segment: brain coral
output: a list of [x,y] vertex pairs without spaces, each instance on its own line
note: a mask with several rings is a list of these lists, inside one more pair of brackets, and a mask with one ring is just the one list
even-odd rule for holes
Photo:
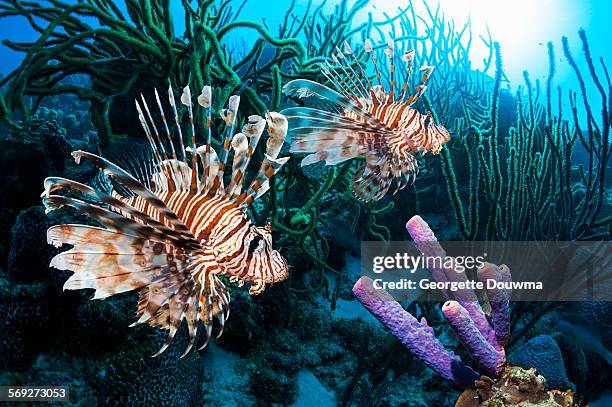
[[37,206],[22,211],[17,217],[11,231],[11,241],[8,259],[8,273],[11,280],[16,282],[25,283],[30,283],[45,280],[48,275],[48,265],[54,248],[46,243],[46,231],[53,223],[52,219],[46,216],[43,207]]
[[154,358],[150,357],[159,347],[165,337],[165,332],[155,332],[147,327],[140,327],[134,331],[130,338],[126,340],[126,344],[123,350],[109,352],[107,359],[101,361],[91,373],[91,379],[97,390],[99,404],[107,406],[160,406],[164,405],[179,406],[187,406],[202,405],[202,385],[205,375],[204,359],[196,352],[192,352],[183,358],[179,358],[187,343],[187,336],[182,325],[172,346],[161,356]]
[[[44,347],[48,346],[52,340],[49,334],[52,327],[50,312],[50,306],[47,301],[48,296],[45,285],[41,284],[26,285],[14,284],[0,277],[0,314],[2,318],[2,327],[0,331],[0,366],[7,370],[18,370],[27,368],[38,352],[42,351]],[[41,337],[50,338],[45,341],[39,341]]]

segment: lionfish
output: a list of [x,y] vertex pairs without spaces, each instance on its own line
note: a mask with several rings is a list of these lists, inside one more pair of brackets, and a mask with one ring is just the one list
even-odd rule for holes
[[403,84],[401,90],[396,85],[396,73],[394,41],[390,40],[384,52],[389,59],[388,88],[383,86],[375,52],[370,40],[365,40],[364,51],[369,54],[374,67],[378,84],[373,85],[349,44],[344,42],[344,53],[339,48],[332,58],[334,65],[328,60],[321,66],[322,72],[336,90],[314,81],[299,79],[291,81],[283,87],[284,93],[315,105],[314,107],[294,107],[282,111],[289,121],[291,144],[290,152],[311,153],[302,160],[301,165],[305,166],[321,161],[329,165],[334,165],[359,156],[365,156],[365,162],[357,171],[353,177],[352,187],[355,195],[365,201],[379,200],[387,193],[393,181],[397,182],[395,192],[414,182],[418,171],[418,166],[414,153],[419,152],[431,152],[436,155],[450,138],[449,132],[441,125],[435,123],[430,112],[426,114],[419,113],[413,106],[421,97],[427,88],[426,84],[434,68],[430,66],[421,67],[421,82],[410,96],[407,91],[415,54],[413,50],[405,52],[401,58],[403,67]]
[[[287,120],[280,113],[268,112],[265,118],[255,115],[249,117],[241,132],[233,135],[240,98],[236,95],[230,96],[228,108],[220,111],[226,126],[220,158],[211,145],[211,87],[207,85],[197,99],[206,114],[205,143],[197,147],[190,87],[184,88],[180,101],[185,105],[189,116],[188,135],[192,145],[185,146],[175,99],[170,86],[168,94],[178,134],[178,143],[174,142],[157,89],[155,95],[166,138],[165,142],[144,97],[136,101],[137,112],[150,146],[147,160],[139,160],[135,154],[122,167],[100,156],[83,151],[72,152],[77,164],[84,158],[101,170],[99,174],[107,182],[98,182],[95,188],[65,178],[51,177],[44,181],[43,201],[47,212],[67,205],[99,222],[103,227],[74,224],[63,224],[48,228],[47,241],[57,247],[67,243],[74,247],[53,257],[50,266],[75,272],[64,284],[64,289],[95,289],[94,299],[100,299],[140,288],[135,325],[144,323],[169,330],[165,342],[155,357],[167,349],[183,320],[187,323],[189,342],[183,357],[193,348],[200,323],[207,334],[201,349],[210,341],[214,317],[220,325],[218,338],[229,315],[229,293],[220,275],[241,286],[245,282],[253,283],[249,290],[250,295],[260,294],[266,285],[285,280],[288,276],[288,264],[278,251],[272,249],[271,226],[258,227],[252,224],[246,212],[247,207],[269,189],[269,180],[290,158],[277,158],[287,132]],[[268,136],[265,157],[257,174],[247,189],[242,192],[247,167],[267,123]],[[231,182],[225,187],[224,174],[231,148],[233,153]]]

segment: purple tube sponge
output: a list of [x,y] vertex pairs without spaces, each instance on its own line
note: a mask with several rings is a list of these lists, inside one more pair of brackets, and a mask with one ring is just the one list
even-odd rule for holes
[[[413,239],[416,247],[423,255],[430,257],[438,257],[442,258],[446,257],[446,251],[442,248],[432,230],[430,229],[428,224],[419,216],[413,216],[406,224],[406,228]],[[430,270],[434,279],[438,282],[443,282],[448,281],[446,275],[444,268],[433,267]],[[442,291],[446,298],[449,298],[449,293],[446,291]]]
[[[479,378],[479,373],[463,363],[459,357],[452,352],[445,349],[435,337],[433,330],[423,317],[420,322],[409,313],[385,290],[375,288],[371,279],[364,276],[359,279],[353,288],[353,292],[359,301],[408,349],[428,366],[445,378],[464,388],[473,386],[475,380]],[[506,363],[504,346],[509,336],[509,290],[502,290],[495,288],[487,291],[487,296],[493,311],[493,327],[487,318],[474,291],[465,289],[454,292],[444,292],[448,300],[441,309],[456,336],[486,373],[493,376],[501,376]],[[418,249],[425,257],[446,257],[446,253],[425,221],[416,215],[408,221],[406,226]],[[511,278],[509,269],[503,265],[498,267],[487,262],[478,274],[481,281],[492,279],[498,282],[509,282]],[[464,273],[442,267],[430,270],[436,282],[466,282],[467,278]]]
[[422,324],[402,307],[387,291],[374,288],[372,280],[364,276],[359,279],[353,288],[353,292],[357,298],[371,314],[375,316],[396,338],[418,358],[443,377],[454,382],[458,386],[462,388],[472,387],[474,383],[480,376],[477,372],[463,363],[459,357],[452,352],[445,349],[441,342],[435,338],[433,331],[426,323]]
[[[444,292],[445,298],[457,300],[468,312],[475,325],[484,337],[497,349],[501,349],[500,345],[497,341],[497,337],[493,328],[487,319],[478,301],[476,294],[471,290],[459,290],[453,293]],[[446,252],[438,242],[435,235],[429,226],[420,216],[416,215],[409,220],[406,224],[407,230],[413,239],[416,247],[426,257],[430,257],[446,258]],[[465,273],[446,268],[432,268],[430,271],[434,279],[438,282],[450,281],[461,282],[466,282],[467,280]]]
[[[506,345],[510,336],[510,315],[509,298],[512,290],[492,288],[487,288],[486,293],[491,307],[494,330],[497,338],[497,341],[501,348]],[[505,265],[496,266],[490,263],[485,263],[484,267],[478,270],[478,279],[483,282],[490,280],[507,283],[511,281],[511,276],[509,268]]]
[[476,327],[467,310],[455,301],[447,301],[442,308],[443,313],[456,336],[479,364],[486,372],[495,376],[499,375],[503,369],[505,362],[505,351],[497,351],[487,340]]

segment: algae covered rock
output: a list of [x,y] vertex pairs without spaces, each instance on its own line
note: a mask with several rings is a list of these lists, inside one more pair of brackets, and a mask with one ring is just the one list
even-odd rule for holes
[[580,401],[575,399],[574,393],[570,390],[563,392],[559,390],[546,390],[546,381],[544,377],[537,374],[536,369],[524,369],[520,367],[508,365],[498,379],[494,379],[484,376],[475,382],[475,388],[464,391],[457,401],[454,407],[505,407],[509,406],[526,407],[578,407],[583,405]]
[[0,207],[15,209],[23,208],[40,203],[40,193],[43,180],[48,175],[47,154],[45,146],[40,139],[28,138],[13,138],[0,140],[0,188],[5,192],[0,195]]
[[120,298],[104,301],[86,301],[78,307],[76,315],[79,339],[87,348],[97,352],[104,351],[112,351],[119,345],[125,342],[126,338],[130,333],[130,325],[134,319],[134,307],[135,295],[125,295]]

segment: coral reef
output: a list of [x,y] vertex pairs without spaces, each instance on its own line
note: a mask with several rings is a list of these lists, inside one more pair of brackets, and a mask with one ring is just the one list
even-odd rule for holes
[[40,245],[46,241],[46,230],[55,223],[51,218],[47,217],[43,207],[32,207],[19,213],[11,230],[11,240],[10,249],[8,257],[8,276],[13,282],[30,284],[39,281],[50,280],[49,269],[47,259],[53,254],[54,249],[48,245]]
[[182,347],[171,347],[166,354],[157,358],[150,358],[163,338],[163,334],[142,331],[134,333],[133,339],[127,347],[110,353],[96,363],[96,369],[91,371],[91,380],[93,387],[97,390],[98,400],[100,404],[111,406],[140,405],[166,405],[189,406],[201,404],[203,395],[201,389],[205,373],[205,367],[204,360],[195,353],[179,358],[187,342],[188,337],[184,333],[179,336]]
[[[564,99],[561,88],[554,94],[554,77],[556,70],[555,52],[552,43],[548,42],[549,72],[546,82],[545,92],[541,92],[539,80],[534,86],[527,72],[524,73],[524,86],[515,95],[514,125],[503,128],[500,113],[501,95],[500,86],[503,70],[499,46],[495,47],[495,82],[484,117],[475,106],[464,105],[463,117],[457,120],[456,136],[453,142],[461,145],[453,155],[450,148],[442,152],[442,167],[454,213],[463,236],[467,239],[516,240],[596,240],[610,236],[610,218],[605,209],[608,200],[606,190],[606,166],[610,152],[608,97],[596,72],[585,32],[581,29],[579,34],[590,76],[602,96],[601,119],[598,124],[592,112],[591,102],[587,99],[583,75],[578,68],[570,50],[567,37],[563,37],[563,53],[581,85],[580,93],[569,91],[570,112],[567,120],[561,107]],[[469,167],[469,199],[465,207],[453,164],[460,156],[462,165],[466,160]],[[584,111],[587,117],[587,130],[580,124],[578,96],[582,98]],[[575,158],[582,150],[588,158],[586,166],[574,167]],[[610,89],[610,82],[605,64],[602,58],[600,61]],[[557,114],[553,110],[554,104],[558,105]],[[577,178],[573,172],[580,171]]]
[[[2,313],[3,327],[0,331],[0,364],[7,370],[20,370],[29,365],[35,358],[37,354],[51,346],[54,315],[48,291],[44,283],[29,285],[14,284],[2,277],[0,281],[0,309]],[[48,340],[40,341],[41,336]]]

